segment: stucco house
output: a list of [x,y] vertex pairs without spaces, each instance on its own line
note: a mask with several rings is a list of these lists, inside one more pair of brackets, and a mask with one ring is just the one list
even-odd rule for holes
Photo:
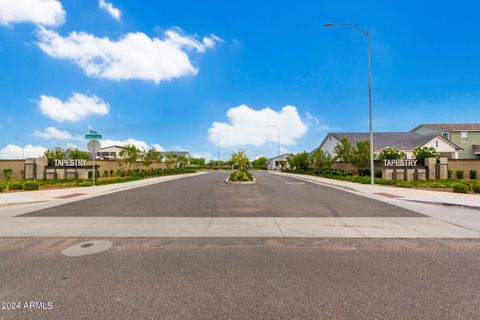
[[[413,149],[417,147],[433,147],[444,157],[452,159],[457,159],[461,150],[459,146],[446,139],[440,135],[424,135],[413,132],[374,132],[374,153],[379,153],[383,148],[390,147],[394,147],[398,148],[404,152],[408,159],[414,158],[413,153]],[[350,132],[345,132],[343,133],[330,133],[325,137],[320,146],[311,152],[312,155],[318,148],[334,157],[336,156],[334,149],[337,144],[344,138],[348,139],[353,146],[359,141],[369,140],[369,133],[367,132],[354,133]]]
[[458,158],[461,159],[480,159],[480,123],[467,123],[463,124],[421,124],[411,130],[412,132],[423,135],[440,135],[447,140],[461,147]]
[[289,161],[288,160],[289,154],[282,154],[282,155],[268,159],[267,162],[267,166],[268,170],[273,170],[290,169]]

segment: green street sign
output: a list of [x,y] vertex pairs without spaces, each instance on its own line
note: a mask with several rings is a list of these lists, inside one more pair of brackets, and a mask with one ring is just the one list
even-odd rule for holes
[[102,139],[102,135],[100,134],[98,134],[98,132],[93,130],[89,130],[91,131],[86,135],[85,136],[86,139]]
[[84,137],[87,139],[102,139],[102,135],[98,134],[88,134]]

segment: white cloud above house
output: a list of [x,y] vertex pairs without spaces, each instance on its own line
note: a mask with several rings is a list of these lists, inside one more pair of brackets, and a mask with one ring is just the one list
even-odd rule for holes
[[283,107],[280,111],[276,111],[270,108],[265,108],[257,110],[245,105],[241,105],[237,107],[230,108],[227,113],[228,122],[214,122],[208,132],[210,141],[216,145],[219,139],[220,146],[242,146],[247,145],[260,146],[269,143],[277,143],[277,131],[273,128],[266,126],[277,126],[280,130],[280,143],[283,145],[293,145],[307,132],[307,126],[302,120],[295,106],[288,105]]
[[90,96],[79,93],[74,93],[68,100],[63,101],[55,97],[42,95],[38,104],[41,113],[49,117],[54,120],[61,122],[66,121],[77,121],[85,118],[91,115],[106,115],[109,111],[109,105],[97,96],[93,95]]
[[66,14],[60,1],[58,0],[0,0],[0,25],[9,25],[19,23],[29,23],[53,26],[62,25],[65,21]]
[[83,139],[79,136],[75,136],[73,135],[69,132],[65,130],[61,130],[54,127],[48,127],[43,130],[44,131],[37,130],[34,132],[34,136],[35,136],[46,139],[70,140],[81,140]]
[[135,145],[135,146],[141,150],[147,150],[151,148],[155,148],[158,151],[165,151],[165,150],[161,145],[157,144],[149,144],[142,140],[138,140],[133,138],[127,138],[129,139],[121,140],[116,140],[108,139],[102,140],[100,141],[101,145],[102,148],[116,145],[119,146],[123,146],[131,144]]
[[198,71],[192,64],[189,54],[193,51],[203,53],[208,49],[214,47],[217,42],[222,41],[217,36],[212,35],[201,40],[194,36],[185,35],[180,29],[171,29],[166,31],[162,39],[156,37],[152,38],[141,32],[129,33],[116,40],[112,40],[106,37],[101,38],[84,32],[73,32],[64,37],[56,32],[40,26],[37,31],[38,40],[37,44],[45,53],[54,58],[68,60],[78,65],[88,76],[113,80],[121,80],[138,79],[150,81],[157,83],[189,75],[196,75]]
[[98,3],[99,8],[103,10],[108,13],[111,17],[118,21],[120,21],[121,20],[122,12],[117,8],[113,6],[113,4],[104,0],[99,0]]
[[35,146],[28,144],[23,147],[16,145],[12,144],[8,144],[0,150],[0,159],[15,159],[32,158],[41,157],[47,149],[42,146]]

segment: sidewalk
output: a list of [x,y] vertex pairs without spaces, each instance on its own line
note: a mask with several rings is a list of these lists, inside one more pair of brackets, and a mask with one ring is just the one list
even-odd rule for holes
[[274,174],[290,176],[304,180],[314,182],[328,186],[356,192],[369,197],[379,199],[383,198],[418,202],[431,204],[455,206],[461,206],[474,209],[480,209],[480,195],[476,194],[463,194],[448,192],[423,190],[379,185],[369,185],[325,178],[315,176],[296,174],[273,172]]
[[120,183],[99,186],[85,187],[78,187],[58,189],[32,191],[5,193],[0,193],[0,208],[23,204],[29,204],[54,201],[59,202],[67,202],[75,200],[79,200],[119,191],[134,188],[140,187],[162,182],[198,175],[206,173],[203,172],[196,172],[198,173],[176,175],[164,176]]

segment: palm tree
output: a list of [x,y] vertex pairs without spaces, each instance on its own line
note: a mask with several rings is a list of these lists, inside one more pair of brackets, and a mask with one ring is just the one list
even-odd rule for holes
[[124,146],[122,150],[120,151],[119,156],[123,158],[123,162],[125,163],[126,172],[128,173],[130,171],[131,165],[139,160],[141,156],[141,152],[135,145],[131,144]]

